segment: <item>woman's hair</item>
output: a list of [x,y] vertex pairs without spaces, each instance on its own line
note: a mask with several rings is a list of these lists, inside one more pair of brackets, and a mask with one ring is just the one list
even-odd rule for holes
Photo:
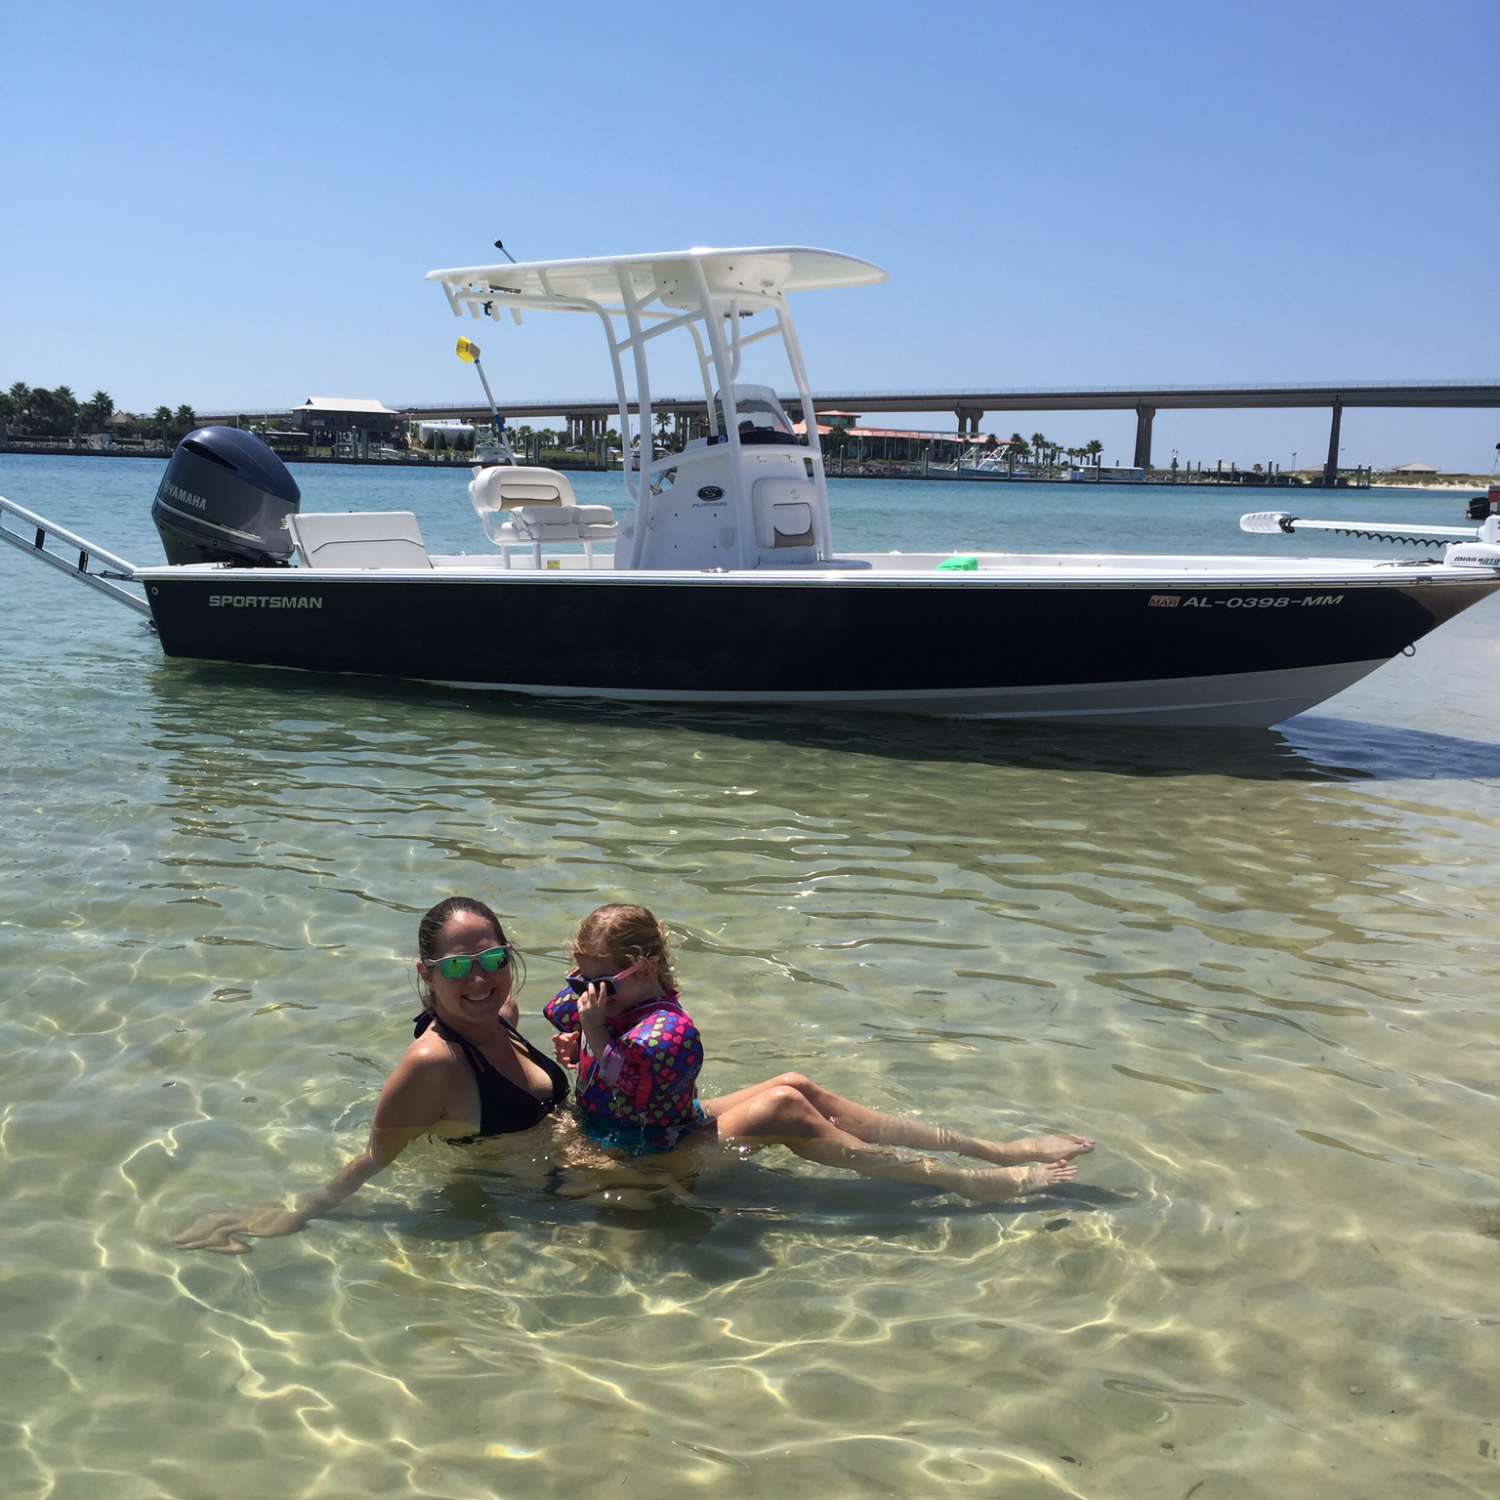
[[677,987],[667,931],[650,910],[640,906],[614,903],[598,907],[580,922],[570,946],[575,959],[584,954],[619,956],[633,962],[645,958],[656,959],[658,976],[664,989],[675,991]]
[[[492,927],[500,943],[509,949],[514,970],[513,990],[518,991],[524,982],[525,970],[522,954],[506,936],[501,922],[490,907],[478,899],[465,896],[450,896],[440,901],[423,916],[418,927],[418,957],[425,964],[431,964],[438,956],[438,942],[442,932],[451,919],[457,915],[467,913],[477,915]],[[422,997],[424,1005],[430,1005],[430,992],[424,987]]]

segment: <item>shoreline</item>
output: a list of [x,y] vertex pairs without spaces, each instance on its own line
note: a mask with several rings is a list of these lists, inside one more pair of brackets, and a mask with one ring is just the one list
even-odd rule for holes
[[1372,481],[1370,489],[1399,489],[1427,491],[1441,493],[1466,493],[1483,492],[1500,482],[1492,478],[1487,480],[1464,480],[1436,481],[1425,483],[1402,483],[1394,481]]
[[[1023,484],[1047,484],[1079,489],[1109,486],[1114,488],[1177,487],[1222,490],[1324,490],[1321,484],[1289,483],[1279,478],[1250,479],[1242,474],[1233,480],[1219,478],[1126,480],[1109,478],[1078,480],[1041,476],[1012,479],[1002,476],[957,475],[953,473],[861,473],[835,472],[825,464],[828,479],[944,482],[1000,486]],[[473,458],[373,458],[278,455],[288,466],[336,464],[367,467],[434,469],[472,469]],[[100,459],[150,459],[165,463],[172,451],[64,449],[10,443],[0,447],[0,456]],[[1373,479],[1366,485],[1339,485],[1339,491],[1395,489],[1436,493],[1479,494],[1500,481],[1492,477],[1468,477],[1415,483]],[[544,465],[565,473],[624,473],[622,468],[599,469],[598,465],[569,463],[561,460]]]

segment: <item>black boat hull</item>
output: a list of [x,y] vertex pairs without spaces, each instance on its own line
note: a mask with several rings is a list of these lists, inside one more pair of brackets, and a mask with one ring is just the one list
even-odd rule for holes
[[935,582],[858,577],[809,579],[533,573],[472,576],[153,571],[142,579],[164,649],[172,656],[459,684],[521,693],[672,702],[773,704],[982,717],[1086,717],[1117,722],[1271,724],[1333,695],[1500,586],[1500,577],[1207,585],[1168,580],[1088,583],[969,579]]

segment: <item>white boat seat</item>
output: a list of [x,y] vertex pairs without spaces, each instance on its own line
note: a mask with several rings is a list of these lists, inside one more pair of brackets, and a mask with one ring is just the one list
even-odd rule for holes
[[606,505],[573,505],[560,506],[520,506],[510,511],[508,521],[497,527],[486,526],[487,533],[501,549],[507,568],[510,564],[509,549],[517,545],[531,545],[535,565],[541,567],[541,549],[544,544],[582,543],[589,567],[593,564],[593,543],[615,540],[619,531],[611,508]]
[[476,468],[468,487],[471,503],[491,539],[498,542],[497,532],[505,525],[505,514],[520,508],[554,507],[563,508],[576,506],[576,499],[571,483],[564,474],[545,468],[529,466],[494,465]]
[[529,540],[554,541],[606,540],[616,533],[612,508],[601,504],[575,505],[559,507],[519,507],[511,512],[512,524],[517,533]]
[[813,555],[816,541],[811,500],[814,493],[811,485],[799,479],[763,478],[755,481],[752,492],[757,544],[766,551],[797,550],[800,556],[785,561],[800,561]]
[[414,512],[396,512],[298,513],[288,516],[286,525],[301,563],[306,567],[346,569],[388,568],[431,569],[431,565]]

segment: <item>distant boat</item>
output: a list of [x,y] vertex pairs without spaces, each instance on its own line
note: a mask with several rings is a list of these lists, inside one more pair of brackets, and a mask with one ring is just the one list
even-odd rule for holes
[[1490,485],[1487,494],[1472,497],[1468,503],[1466,514],[1469,520],[1482,521],[1492,515],[1500,515],[1500,485]]
[[1001,480],[1016,479],[1024,480],[1035,477],[1024,463],[1011,463],[1004,448],[985,450],[971,448],[954,462],[945,464],[929,464],[928,473],[947,473],[956,478]]
[[1062,476],[1068,481],[1090,483],[1100,482],[1109,483],[1147,483],[1147,472],[1144,468],[1135,466],[1070,466]]

